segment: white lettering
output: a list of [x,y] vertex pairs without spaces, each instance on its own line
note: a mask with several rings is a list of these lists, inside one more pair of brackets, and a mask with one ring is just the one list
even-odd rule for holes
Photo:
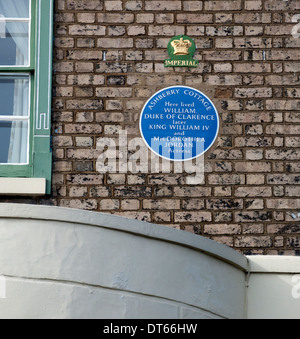
[[135,336],[138,326],[121,326],[113,325],[111,322],[110,326],[104,326],[103,333],[106,334],[130,334],[131,337]]
[[294,275],[292,279],[292,283],[296,284],[292,289],[292,297],[295,299],[300,299],[300,275]]

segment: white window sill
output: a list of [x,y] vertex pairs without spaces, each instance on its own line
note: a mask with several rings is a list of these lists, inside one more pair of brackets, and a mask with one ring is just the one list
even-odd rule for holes
[[8,195],[31,196],[42,196],[46,194],[46,178],[0,178],[0,195]]

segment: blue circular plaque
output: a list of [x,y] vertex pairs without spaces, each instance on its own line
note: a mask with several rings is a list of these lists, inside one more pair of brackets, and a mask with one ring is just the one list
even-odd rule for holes
[[163,89],[152,96],[145,105],[142,111],[140,119],[140,128],[141,134],[147,146],[158,156],[171,161],[185,161],[194,159],[202,155],[209,150],[216,140],[219,130],[219,118],[217,110],[211,100],[204,94],[196,89],[184,86],[176,86]]

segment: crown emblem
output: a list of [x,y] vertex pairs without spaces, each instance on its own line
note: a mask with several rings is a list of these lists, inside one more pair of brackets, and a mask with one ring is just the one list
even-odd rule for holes
[[183,40],[182,36],[180,39],[181,40],[176,40],[172,41],[171,45],[174,49],[174,55],[189,55],[189,49],[192,45],[192,44],[190,40]]
[[168,53],[170,58],[165,60],[165,67],[194,67],[194,68],[198,67],[199,63],[198,61],[193,59],[196,49],[196,45],[193,39],[187,36],[183,35],[178,35],[171,39],[168,44]]

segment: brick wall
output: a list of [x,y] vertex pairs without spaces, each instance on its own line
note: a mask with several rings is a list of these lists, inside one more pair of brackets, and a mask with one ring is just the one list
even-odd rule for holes
[[[267,0],[169,1],[139,0],[135,1],[69,0],[56,0],[53,93],[53,149],[54,153],[53,196],[48,199],[28,201],[116,214],[178,228],[208,237],[248,254],[300,254],[300,136],[300,60],[300,39],[293,36],[292,31],[296,24],[295,15],[300,13],[300,1]],[[208,95],[218,107],[222,123],[217,145],[205,155],[205,183],[201,185],[187,185],[185,174],[165,173],[98,173],[95,165],[100,152],[95,149],[99,139],[104,137],[117,138],[119,130],[126,130],[131,137],[139,137],[139,115],[144,104],[156,91],[174,85],[186,85],[199,89]],[[200,62],[197,69],[177,68],[164,68],[163,61],[168,57],[167,45],[172,36],[186,34],[194,39],[198,48],[195,57]]]

